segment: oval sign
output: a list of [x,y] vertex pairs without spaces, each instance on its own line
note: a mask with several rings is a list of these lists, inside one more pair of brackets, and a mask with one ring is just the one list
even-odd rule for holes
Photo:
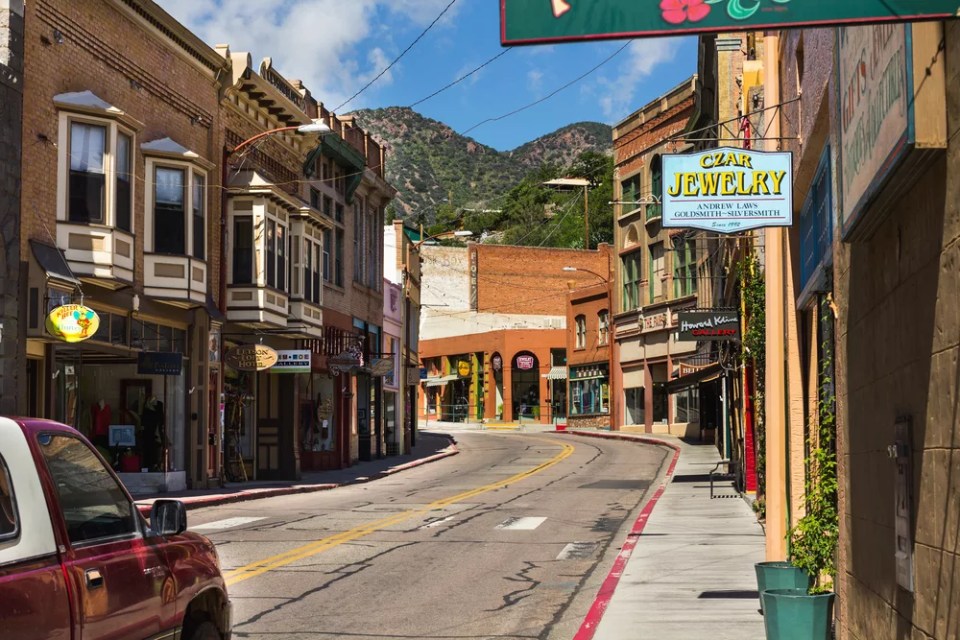
[[278,353],[269,346],[256,344],[246,344],[235,347],[225,354],[224,361],[226,365],[238,371],[262,371],[270,368],[278,361]]
[[471,372],[471,366],[470,362],[466,361],[459,361],[457,367],[457,372],[460,377],[466,377],[470,376]]
[[74,304],[69,304],[56,307],[47,316],[45,322],[46,329],[52,336],[69,343],[81,342],[93,336],[97,332],[100,322],[98,314],[93,310],[82,305]]

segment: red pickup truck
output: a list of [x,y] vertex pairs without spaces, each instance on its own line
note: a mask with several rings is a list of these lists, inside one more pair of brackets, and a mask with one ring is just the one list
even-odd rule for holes
[[186,532],[186,512],[182,502],[161,499],[153,503],[149,525],[113,471],[79,431],[48,420],[0,417],[0,638],[16,640],[229,640],[231,633],[231,608],[214,545],[202,535]]

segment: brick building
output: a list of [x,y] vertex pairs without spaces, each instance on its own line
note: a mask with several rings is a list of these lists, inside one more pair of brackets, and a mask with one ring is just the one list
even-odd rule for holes
[[[152,2],[107,1],[95,3],[44,0],[27,4],[24,21],[25,68],[22,134],[30,143],[23,148],[21,258],[27,269],[23,316],[26,322],[19,332],[27,354],[25,414],[52,417],[90,434],[110,459],[116,458],[120,448],[108,445],[108,425],[134,425],[139,435],[123,467],[128,470],[152,469],[156,474],[131,474],[125,479],[135,491],[143,481],[172,490],[185,485],[203,486],[218,476],[216,451],[206,445],[218,435],[217,388],[211,386],[210,338],[216,327],[217,263],[219,259],[219,92],[226,74],[225,61]],[[43,328],[47,311],[65,302],[81,302],[99,313],[100,327],[91,339],[73,344],[54,340]]]
[[547,423],[565,417],[566,408],[555,395],[564,386],[555,384],[557,372],[566,368],[566,320],[568,266],[603,274],[607,267],[607,247],[592,251],[470,244],[467,248],[422,246],[423,266],[420,358],[428,377],[422,382],[420,414],[424,419],[461,420],[534,420]]
[[[660,199],[663,184],[662,155],[691,149],[693,145],[681,135],[691,126],[696,98],[697,76],[693,76],[616,124],[613,133],[615,172],[615,244],[618,256],[613,312],[615,360],[611,386],[617,391],[611,403],[624,428],[647,432],[699,436],[702,412],[709,414],[703,426],[718,426],[720,418],[713,410],[701,411],[700,399],[702,376],[681,378],[681,370],[697,369],[713,364],[702,343],[677,340],[677,310],[697,308],[705,277],[706,249],[702,232],[682,229],[663,229]],[[707,396],[714,399],[719,390],[710,389]]]

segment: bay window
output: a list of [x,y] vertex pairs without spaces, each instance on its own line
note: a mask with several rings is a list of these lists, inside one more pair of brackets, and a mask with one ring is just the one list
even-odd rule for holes
[[321,287],[321,259],[322,249],[320,243],[310,238],[304,237],[303,244],[304,259],[303,263],[304,299],[309,302],[316,304],[320,304],[322,298]]
[[132,221],[133,173],[132,154],[133,142],[132,137],[122,132],[118,132],[117,139],[116,162],[115,200],[115,227],[128,232],[132,232]]
[[105,199],[107,127],[83,122],[70,122],[70,147],[69,214],[68,218],[71,222],[92,223],[105,223],[106,204]]
[[198,260],[206,260],[206,174],[189,163],[147,158],[148,195],[146,252],[151,253],[193,257]]
[[251,216],[233,216],[233,247],[232,284],[254,284],[254,262],[253,221]]
[[132,233],[133,161],[133,135],[112,120],[101,120],[61,113],[61,122],[65,152],[61,154],[61,168],[67,172],[66,193],[63,199],[60,219],[79,224],[102,224]]

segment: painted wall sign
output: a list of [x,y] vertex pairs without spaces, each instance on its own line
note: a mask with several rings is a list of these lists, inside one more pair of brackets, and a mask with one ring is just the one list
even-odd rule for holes
[[696,311],[678,311],[679,340],[701,341],[708,340],[717,340],[721,341],[736,340],[740,339],[740,324],[738,314],[730,312]]
[[462,361],[458,361],[457,368],[457,374],[461,377],[466,377],[470,376],[472,369],[470,362],[461,360]]
[[695,153],[679,155],[670,154],[662,156],[663,188],[661,196],[662,208],[662,227],[667,228],[695,228],[724,233],[735,233],[751,229],[774,226],[789,226],[792,222],[792,154],[788,152],[765,152],[725,147]]
[[182,364],[183,354],[178,352],[139,352],[137,360],[137,373],[140,375],[168,375],[179,376],[182,372]]
[[504,46],[675,34],[696,34],[714,32],[771,29],[805,26],[823,26],[862,23],[945,19],[956,16],[960,5],[957,0],[846,0],[835,2],[806,0],[599,0],[501,0],[501,41]]
[[56,307],[48,314],[45,323],[47,331],[53,336],[65,342],[72,343],[80,342],[88,339],[96,333],[99,327],[100,321],[98,314],[92,309],[79,304],[69,304]]
[[271,373],[311,373],[312,355],[311,350],[277,350],[277,362],[271,368]]
[[652,331],[666,327],[667,323],[667,312],[662,312],[652,315],[643,317],[643,325],[642,332]]
[[527,355],[520,355],[516,357],[516,368],[522,370],[529,370],[533,369],[535,364],[535,360],[533,356]]
[[228,351],[223,359],[226,365],[238,371],[262,371],[270,368],[278,361],[278,355],[276,351],[268,346],[255,344],[244,344],[236,347]]

